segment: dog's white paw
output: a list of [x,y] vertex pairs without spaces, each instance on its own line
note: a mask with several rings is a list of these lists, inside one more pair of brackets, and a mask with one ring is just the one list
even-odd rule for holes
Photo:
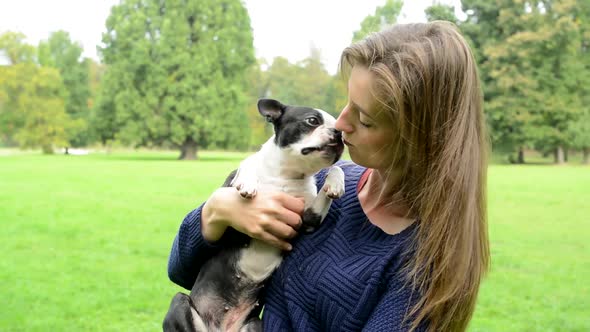
[[345,192],[344,173],[341,168],[337,166],[332,166],[329,171],[322,189],[330,199],[337,199],[343,196]]
[[255,184],[247,183],[240,183],[236,185],[236,189],[239,191],[241,196],[249,199],[255,197],[257,193],[256,185]]

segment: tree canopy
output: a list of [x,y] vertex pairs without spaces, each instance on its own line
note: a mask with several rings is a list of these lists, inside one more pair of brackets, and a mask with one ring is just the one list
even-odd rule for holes
[[197,147],[244,148],[248,143],[248,132],[245,98],[247,69],[254,63],[253,39],[247,12],[240,0],[190,0],[186,1],[172,0],[164,2],[153,0],[125,0],[113,7],[107,22],[107,32],[103,36],[102,58],[107,66],[98,99],[98,109],[95,116],[103,140],[116,138],[135,146],[172,146],[181,149],[181,159],[195,159]]
[[25,37],[22,33],[6,32],[0,36],[0,51],[7,55],[11,63],[6,66],[0,66],[0,137],[5,143],[16,144],[23,148],[42,148],[44,153],[52,153],[55,146],[66,146],[68,139],[68,132],[75,124],[66,112],[64,102],[66,95],[66,90],[59,72],[52,68],[39,66],[36,62],[35,47],[25,43]]
[[385,26],[397,23],[397,20],[403,5],[403,0],[386,0],[385,5],[376,7],[375,13],[366,17],[361,23],[361,28],[353,33],[353,42],[359,41],[369,34],[375,32],[379,31]]
[[62,79],[66,90],[65,105],[66,112],[72,120],[72,125],[68,127],[69,132],[68,137],[68,145],[77,147],[86,145],[90,141],[88,135],[87,126],[89,111],[88,104],[90,95],[89,76],[89,59],[82,59],[83,48],[80,44],[71,40],[68,32],[62,31],[58,31],[51,34],[48,40],[40,42],[38,49],[38,63],[42,66],[49,67],[57,69]]

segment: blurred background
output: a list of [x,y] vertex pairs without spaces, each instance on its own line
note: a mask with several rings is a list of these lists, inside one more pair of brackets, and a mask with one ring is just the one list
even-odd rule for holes
[[484,284],[470,331],[590,331],[590,245],[590,0],[376,0],[354,1],[328,0],[123,0],[0,1],[0,250],[4,256],[0,263],[0,331],[158,331],[172,295],[180,289],[167,280],[166,263],[172,240],[184,215],[208,197],[240,160],[259,147],[272,133],[255,108],[258,98],[275,98],[285,103],[320,107],[336,116],[346,103],[346,80],[337,72],[341,49],[388,24],[445,20],[455,23],[470,43],[477,59],[484,93],[485,111],[493,148],[489,174],[490,234],[492,245],[492,269]]

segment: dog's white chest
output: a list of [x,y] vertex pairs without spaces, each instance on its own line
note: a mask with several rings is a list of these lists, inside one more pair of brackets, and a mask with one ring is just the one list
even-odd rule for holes
[[260,282],[268,278],[273,271],[279,266],[282,260],[282,256],[280,250],[256,239],[252,239],[249,246],[240,250],[240,257],[238,261],[238,269],[248,278],[255,282]]

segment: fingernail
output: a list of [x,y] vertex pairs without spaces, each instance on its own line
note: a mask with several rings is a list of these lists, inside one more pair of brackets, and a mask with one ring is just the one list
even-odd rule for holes
[[292,250],[292,246],[290,245],[286,245],[286,249],[287,251],[291,251]]

